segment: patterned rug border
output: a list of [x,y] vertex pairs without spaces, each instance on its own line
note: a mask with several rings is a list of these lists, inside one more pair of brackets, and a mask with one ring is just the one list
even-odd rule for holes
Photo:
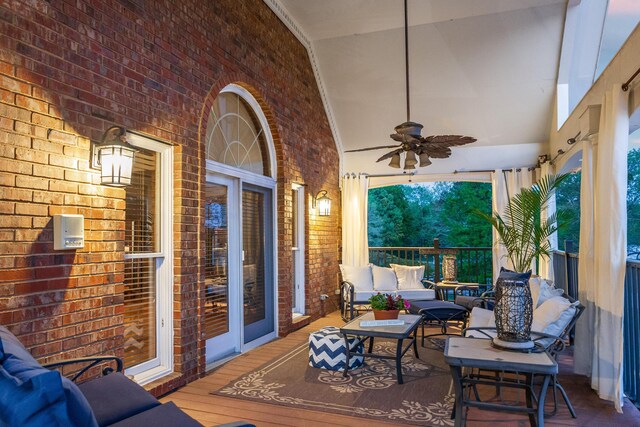
[[262,379],[265,375],[291,360],[308,351],[308,343],[305,342],[285,352],[248,373],[240,375],[219,389],[209,392],[210,394],[246,400],[256,401],[286,407],[298,407],[302,409],[318,410],[324,412],[334,412],[349,416],[362,416],[383,421],[401,421],[412,424],[436,426],[453,426],[454,422],[450,417],[454,402],[453,386],[451,385],[448,392],[441,401],[436,402],[425,405],[419,402],[411,400],[405,400],[401,402],[402,407],[388,411],[372,408],[339,404],[309,400],[295,397],[281,396],[277,390],[287,385],[275,382],[265,383]]

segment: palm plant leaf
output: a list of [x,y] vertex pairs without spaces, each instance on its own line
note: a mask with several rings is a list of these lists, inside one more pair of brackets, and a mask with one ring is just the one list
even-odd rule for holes
[[558,218],[555,213],[547,218],[541,218],[541,212],[547,205],[555,190],[563,180],[567,178],[567,174],[544,176],[529,189],[525,188],[511,198],[504,213],[500,214],[496,212],[490,215],[477,211],[473,212],[491,224],[498,234],[500,241],[505,247],[509,257],[515,269],[522,272],[528,270],[534,259],[550,257],[551,249],[548,239],[558,228]]

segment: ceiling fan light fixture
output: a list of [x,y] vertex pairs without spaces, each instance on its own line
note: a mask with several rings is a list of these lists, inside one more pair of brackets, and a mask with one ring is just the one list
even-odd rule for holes
[[405,168],[406,170],[408,166],[414,166],[418,163],[415,152],[411,151],[407,151],[405,157]]
[[400,163],[401,157],[400,159],[400,154],[394,154],[391,159],[389,166],[395,168],[399,168],[401,167]]
[[420,153],[419,156],[420,163],[419,164],[420,167],[424,167],[428,166],[432,164],[432,162],[430,159],[428,154],[426,153]]

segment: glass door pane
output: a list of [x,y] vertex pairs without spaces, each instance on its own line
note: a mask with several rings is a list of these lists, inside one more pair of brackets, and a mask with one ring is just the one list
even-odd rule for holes
[[242,193],[242,232],[243,254],[242,258],[244,317],[244,342],[247,343],[274,331],[273,292],[273,252],[272,239],[267,239],[272,233],[271,190],[245,184]]
[[226,186],[217,184],[207,183],[206,188],[205,217],[206,248],[205,271],[205,338],[209,339],[220,335],[229,331],[229,303],[228,258],[228,208],[227,204],[228,196]]

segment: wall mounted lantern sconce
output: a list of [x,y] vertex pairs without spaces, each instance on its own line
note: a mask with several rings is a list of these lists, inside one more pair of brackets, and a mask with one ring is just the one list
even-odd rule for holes
[[135,147],[128,143],[126,136],[126,131],[123,127],[117,126],[113,126],[106,130],[100,143],[92,143],[92,166],[101,170],[101,184],[116,187],[123,187],[131,184],[132,169],[135,152],[137,151]]
[[314,198],[314,203],[313,207],[317,209],[319,216],[329,216],[331,208],[331,199],[327,195],[327,190],[320,190]]

